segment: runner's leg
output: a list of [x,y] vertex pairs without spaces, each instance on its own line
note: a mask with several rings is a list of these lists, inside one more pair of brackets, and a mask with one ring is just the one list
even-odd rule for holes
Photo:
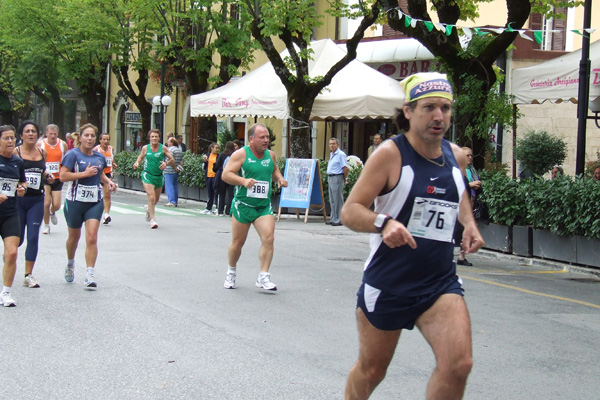
[[357,308],[356,313],[359,338],[359,356],[357,361],[352,368],[348,376],[345,391],[345,399],[350,400],[367,399],[378,385],[384,379],[388,367],[394,355],[395,350],[402,330],[385,331],[375,328],[368,320],[361,309]]
[[232,217],[232,241],[229,247],[228,252],[228,261],[230,267],[236,267],[242,251],[242,248],[247,238],[248,233],[251,225],[250,223],[246,224],[241,223],[234,218],[236,217]]
[[261,272],[268,273],[273,256],[274,250],[274,238],[275,220],[274,215],[266,215],[256,219],[253,223],[254,226],[261,239],[261,246],[259,252],[259,256]]
[[98,250],[97,242],[98,230],[100,221],[96,219],[89,219],[85,221],[86,245],[85,255],[86,263],[86,267],[94,267],[97,258]]
[[428,383],[426,399],[430,400],[437,399],[462,399],[468,376],[471,370],[473,362],[472,357],[472,345],[470,320],[465,302],[462,296],[455,294],[446,294],[441,296],[432,307],[419,317],[416,324],[434,351],[436,362],[436,366]]

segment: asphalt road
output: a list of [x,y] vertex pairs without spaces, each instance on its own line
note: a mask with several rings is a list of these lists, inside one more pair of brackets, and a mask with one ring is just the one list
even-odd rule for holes
[[[7,399],[342,399],[346,376],[357,355],[358,345],[354,317],[356,294],[368,248],[368,236],[340,227],[325,226],[316,215],[306,224],[289,215],[276,224],[276,248],[271,273],[280,290],[270,293],[253,287],[258,271],[258,237],[252,229],[239,264],[236,290],[222,288],[227,265],[226,254],[230,239],[229,218],[198,215],[203,206],[187,202],[176,209],[160,208],[157,230],[151,230],[143,217],[144,196],[117,192],[111,225],[100,227],[97,272],[98,288],[94,291],[84,290],[84,245],[83,238],[76,258],[75,283],[64,282],[66,226],[62,215],[50,235],[42,235],[35,275],[42,285],[38,290],[21,287],[24,249],[20,249],[18,271],[12,293],[18,307],[0,309],[1,356],[0,393]],[[600,280],[594,275],[566,272],[551,266],[525,265],[517,259],[482,255],[468,257],[476,265],[459,269],[472,319],[474,366],[464,399],[600,399],[598,378],[600,353]],[[422,399],[434,362],[432,352],[417,330],[404,332],[387,377],[371,399]]]

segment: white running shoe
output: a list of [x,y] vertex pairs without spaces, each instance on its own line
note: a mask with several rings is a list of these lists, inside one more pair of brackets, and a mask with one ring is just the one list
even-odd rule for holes
[[4,306],[5,307],[13,307],[17,305],[11,296],[11,294],[7,292],[4,292],[0,294],[0,304]]
[[109,214],[104,214],[102,221],[102,223],[106,225],[111,222],[111,218]]
[[156,220],[150,220],[150,225],[151,229],[156,229],[158,228],[158,224],[154,221]]
[[74,265],[68,265],[68,263],[65,269],[64,277],[66,281],[66,282],[70,283],[74,281]]
[[175,207],[177,206],[173,203],[169,203],[171,202],[167,203],[163,206],[166,207]]
[[271,281],[270,274],[268,273],[264,274],[260,273],[255,284],[256,287],[261,288],[267,290],[275,291],[277,290],[277,286]]
[[211,215],[212,213],[212,211],[207,209],[206,209],[202,211],[201,210],[200,214],[207,215]]
[[227,289],[234,289],[235,287],[236,274],[232,274],[228,273],[227,272],[226,277],[224,284],[224,287]]
[[47,225],[44,225],[42,232],[44,234],[49,234],[50,232],[50,225],[46,224]]
[[57,225],[58,219],[57,221],[57,217],[55,213],[51,213],[50,215],[50,219],[53,225]]
[[24,278],[23,286],[25,286],[31,288],[39,288],[40,286],[37,280],[30,274]]
[[97,287],[97,283],[93,274],[86,274],[86,276],[84,280],[84,286],[88,288],[95,288]]
[[150,215],[149,210],[147,205],[144,205],[145,213],[145,218],[146,222],[150,222]]

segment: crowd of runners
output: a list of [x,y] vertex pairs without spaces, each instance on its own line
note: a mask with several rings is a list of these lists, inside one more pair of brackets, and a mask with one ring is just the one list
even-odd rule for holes
[[[371,252],[366,259],[363,280],[357,291],[356,317],[360,344],[358,358],[346,380],[345,399],[367,399],[384,378],[402,331],[418,327],[435,354],[436,366],[428,383],[426,397],[430,399],[461,399],[472,364],[470,320],[453,256],[453,246],[459,243],[466,255],[476,251],[484,244],[473,217],[466,170],[469,164],[464,151],[443,138],[450,126],[453,101],[452,88],[445,75],[434,73],[418,73],[400,82],[407,99],[397,110],[395,124],[406,133],[380,144],[371,155],[341,212],[341,223],[355,231],[371,233]],[[110,180],[113,154],[108,135],[102,134],[97,148],[98,128],[88,123],[73,135],[76,146],[71,149],[60,139],[57,125],[46,126],[45,138],[39,139],[40,130],[33,121],[25,121],[16,129],[9,125],[0,126],[0,233],[4,242],[3,286],[0,301],[4,307],[16,306],[10,292],[16,272],[17,250],[27,237],[24,285],[31,288],[40,287],[32,274],[37,254],[40,223],[44,221],[43,233],[50,234],[50,223],[56,224],[56,213],[61,207],[62,183],[67,183],[64,214],[68,229],[65,281],[73,282],[75,278],[74,260],[83,225],[85,229],[85,288],[95,288],[97,284],[94,274],[99,224],[110,224],[110,196],[118,187]],[[271,186],[287,187],[287,182],[277,167],[275,153],[269,149],[269,133],[265,125],[255,124],[248,129],[248,144],[236,150],[230,146],[226,157],[219,158],[217,144],[212,144],[205,158],[210,200],[204,213],[211,214],[219,193],[217,179],[236,188],[231,207],[232,239],[227,251],[228,264],[224,284],[225,289],[235,289],[238,263],[251,226],[255,228],[261,240],[259,252],[260,270],[254,286],[275,292],[277,285],[271,280],[270,267],[274,251],[275,220],[271,206]],[[165,182],[164,170],[170,167],[180,171],[182,161],[160,143],[160,130],[150,130],[148,144],[142,148],[133,168],[143,167],[142,180],[147,197],[146,218],[153,230],[157,228],[155,209]],[[456,237],[457,221],[463,226],[462,237]],[[177,206],[176,197],[169,197],[169,204]]]

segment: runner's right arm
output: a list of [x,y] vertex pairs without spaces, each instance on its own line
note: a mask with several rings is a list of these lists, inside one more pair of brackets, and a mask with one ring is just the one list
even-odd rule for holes
[[247,179],[237,175],[240,170],[245,159],[246,153],[245,151],[237,151],[232,154],[228,163],[227,164],[225,169],[222,174],[222,180],[230,185],[243,186],[249,189],[257,182],[253,179]]

